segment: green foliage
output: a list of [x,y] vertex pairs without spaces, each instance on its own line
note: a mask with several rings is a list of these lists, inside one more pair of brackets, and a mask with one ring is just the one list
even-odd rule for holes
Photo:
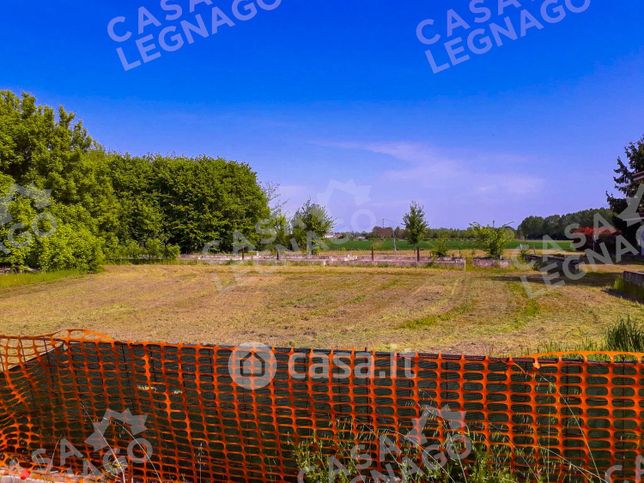
[[43,283],[48,283],[67,278],[79,277],[83,275],[83,272],[79,270],[68,270],[64,271],[49,272],[33,273],[20,273],[3,275],[0,279],[0,289]]
[[[95,143],[75,116],[61,108],[56,112],[47,106],[38,106],[34,97],[26,94],[20,98],[8,91],[0,91],[0,200],[6,198],[0,204],[0,263],[18,269],[57,270],[71,268],[94,271],[105,260],[175,258],[181,252],[194,252],[215,241],[221,250],[232,250],[237,239],[250,246],[260,241],[255,225],[270,214],[267,195],[257,181],[255,173],[246,164],[205,157],[194,158],[151,156],[137,157],[108,153]],[[52,197],[44,208],[31,194],[49,190]],[[29,196],[14,192],[16,187],[29,188]]]
[[192,252],[201,250],[205,245],[214,240],[219,240],[221,250],[228,251],[234,249],[236,234],[251,246],[259,241],[256,224],[270,215],[266,195],[257,182],[256,175],[248,165],[205,157],[194,159],[179,158],[171,159],[157,157],[152,160],[155,177],[154,185],[160,208],[164,215],[169,243],[178,245],[183,252]]
[[322,238],[330,232],[333,227],[334,222],[323,207],[308,200],[304,205],[297,210],[291,222],[291,227],[293,238],[300,249],[304,249],[309,253],[315,253],[322,249],[327,248]]
[[497,258],[501,258],[506,247],[515,237],[513,230],[507,226],[496,227],[494,226],[484,226],[477,223],[471,223],[470,228],[476,237],[479,248],[485,251],[490,257]]
[[552,215],[545,218],[537,216],[530,216],[524,219],[518,228],[518,232],[524,237],[531,240],[540,239],[544,237],[549,237],[556,240],[563,240],[567,239],[569,234],[566,233],[566,228],[576,225],[580,227],[594,227],[596,219],[603,220],[610,223],[614,216],[613,212],[609,209],[601,208],[603,209],[591,209],[563,215]]
[[258,232],[262,237],[259,242],[260,249],[268,249],[275,253],[278,253],[289,249],[291,245],[291,238],[290,225],[287,217],[280,211],[278,210],[272,214],[270,218],[259,223],[258,227]]
[[[304,440],[295,446],[295,454],[296,464],[303,474],[303,481],[314,483],[333,481],[339,483],[350,483],[354,477],[359,475],[359,471],[358,467],[359,461],[351,455],[352,444],[348,442],[334,444],[319,438],[315,433],[311,439]],[[338,471],[332,468],[328,461],[331,456],[342,462],[346,471]]]
[[528,257],[530,254],[530,249],[528,245],[521,245],[517,248],[519,248],[519,261],[523,262],[524,263],[528,263]]
[[445,257],[449,255],[449,239],[446,237],[440,236],[442,237],[437,238],[432,245],[432,252],[435,257]]
[[[365,430],[358,433],[357,438],[363,445],[360,449],[351,442],[331,442],[318,438],[315,433],[311,439],[302,440],[294,449],[294,456],[304,482],[316,483],[330,481],[345,483],[381,478],[410,483],[420,483],[428,481],[446,483],[462,482],[483,483],[516,483],[527,480],[542,483],[554,481],[559,467],[546,452],[540,458],[536,458],[533,452],[514,449],[517,458],[529,464],[528,474],[524,475],[512,471],[513,461],[512,451],[505,445],[494,445],[487,447],[476,441],[471,441],[471,454],[463,460],[448,458],[446,454],[432,462],[428,457],[434,456],[435,451],[425,453],[425,457],[434,464],[419,464],[419,452],[429,450],[401,437],[395,458],[387,458],[386,468],[380,476],[376,472],[376,461],[365,460],[360,451],[375,439],[388,435],[384,433],[369,432]],[[452,447],[453,452],[460,453],[459,447]]]
[[100,241],[95,237],[87,227],[80,225],[74,226],[67,223],[57,227],[51,236],[39,239],[34,248],[37,259],[36,266],[45,271],[51,271],[77,269],[88,271],[97,271],[104,259]]
[[408,212],[404,215],[403,220],[405,226],[406,238],[410,245],[417,247],[425,238],[428,230],[428,225],[425,219],[425,213],[423,207],[415,202],[412,202]]
[[[494,446],[489,449],[474,445],[472,446],[473,456],[471,463],[467,464],[467,476],[466,481],[469,483],[516,483],[521,480],[511,471],[512,457],[509,451],[502,446]],[[459,471],[451,471],[457,475]],[[449,481],[453,478],[446,479],[444,479]]]
[[[638,141],[628,144],[625,149],[626,162],[621,157],[617,159],[617,167],[614,171],[615,175],[614,179],[615,189],[623,196],[607,194],[607,199],[610,207],[616,215],[624,211],[628,205],[627,199],[635,197],[639,188],[640,183],[634,179],[636,173],[644,171],[644,135]],[[626,222],[614,215],[613,222],[616,228],[620,229],[631,243],[636,243],[636,232],[639,227],[639,224],[628,226]],[[638,211],[642,211],[644,207],[641,203]]]
[[605,338],[606,342],[606,350],[613,351],[638,352],[644,352],[644,327],[642,324],[632,320],[629,318],[620,320],[616,325],[611,327],[607,330]]
[[[583,340],[573,345],[567,344],[559,340],[555,341],[551,341],[537,348],[537,352],[541,353],[562,352],[569,352],[571,356],[580,351],[601,352],[607,351],[624,352],[644,352],[644,326],[641,322],[633,320],[628,316],[607,328],[602,339],[597,341],[589,339]],[[593,360],[606,360],[601,354],[593,358]]]

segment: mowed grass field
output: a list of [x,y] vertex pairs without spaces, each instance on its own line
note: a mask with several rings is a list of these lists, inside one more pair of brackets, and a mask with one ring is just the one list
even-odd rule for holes
[[550,343],[572,345],[584,339],[599,339],[605,328],[623,316],[642,318],[644,306],[610,294],[607,290],[623,267],[602,267],[601,273],[590,273],[581,281],[548,291],[537,298],[529,298],[520,279],[521,274],[530,277],[529,288],[534,292],[545,289],[538,272],[419,269],[332,267],[272,267],[185,265],[170,265],[109,266],[101,273],[80,276],[76,274],[61,279],[51,278],[26,285],[0,285],[0,332],[6,335],[38,335],[69,328],[84,328],[105,333],[117,339],[222,344],[257,342],[279,346],[427,351],[487,355],[521,355],[533,353]]

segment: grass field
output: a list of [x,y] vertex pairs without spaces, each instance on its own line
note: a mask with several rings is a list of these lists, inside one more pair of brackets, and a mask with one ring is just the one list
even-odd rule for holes
[[364,348],[390,350],[413,350],[492,355],[520,355],[532,353],[549,344],[574,344],[585,339],[598,340],[608,326],[627,315],[642,320],[644,305],[611,295],[608,290],[623,267],[603,266],[600,273],[590,273],[580,281],[552,290],[537,298],[528,298],[520,279],[523,274],[530,277],[529,288],[534,292],[544,288],[537,272],[500,271],[329,267],[272,267],[185,265],[170,265],[108,266],[103,273],[81,276],[73,275],[44,283],[22,284],[9,287],[6,282],[0,289],[1,332],[8,335],[37,335],[68,328],[84,328],[106,333],[118,339],[226,344],[254,341],[271,345],[331,348]]
[[83,275],[82,272],[74,270],[70,270],[66,271],[53,272],[14,274],[6,276],[0,276],[0,289],[28,285],[46,283],[73,277],[79,277]]
[[[370,250],[373,246],[379,250],[394,250],[394,239],[377,240],[373,241],[369,240],[353,240],[331,239],[326,241],[328,245],[328,249],[333,251],[340,250]],[[522,240],[514,240],[508,244],[507,249],[516,249],[523,245],[530,249],[543,250],[574,251],[572,247],[572,241],[568,240],[560,241]],[[472,250],[477,248],[477,243],[473,240],[459,239],[449,239],[446,243],[449,250]],[[405,240],[396,240],[396,248],[400,250],[408,250],[412,248]],[[431,249],[437,241],[428,239],[420,244],[421,249]]]

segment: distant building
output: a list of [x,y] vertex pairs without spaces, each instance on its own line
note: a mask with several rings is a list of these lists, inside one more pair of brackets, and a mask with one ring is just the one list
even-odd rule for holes
[[578,248],[581,250],[587,250],[585,249],[596,250],[600,245],[604,245],[611,251],[615,250],[617,237],[621,234],[621,231],[610,227],[600,227],[596,228],[590,227],[581,227],[572,233],[577,234],[584,235],[585,239],[585,246]]

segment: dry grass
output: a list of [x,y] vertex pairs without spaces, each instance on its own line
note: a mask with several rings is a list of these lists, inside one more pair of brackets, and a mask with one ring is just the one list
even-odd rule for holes
[[537,272],[471,271],[466,272],[434,269],[320,267],[267,267],[188,265],[153,265],[149,266],[110,266],[102,273],[37,284],[0,289],[0,332],[11,335],[43,334],[66,328],[85,328],[105,333],[119,339],[176,341],[227,344],[255,341],[271,345],[339,348],[406,349],[476,354],[517,355],[529,353],[551,342],[573,342],[585,339],[599,339],[606,328],[623,315],[642,319],[644,306],[612,295],[607,290],[624,267],[602,267],[601,273],[592,273],[580,281],[548,292],[533,300],[527,296],[519,277],[528,274],[532,293],[544,288]]

